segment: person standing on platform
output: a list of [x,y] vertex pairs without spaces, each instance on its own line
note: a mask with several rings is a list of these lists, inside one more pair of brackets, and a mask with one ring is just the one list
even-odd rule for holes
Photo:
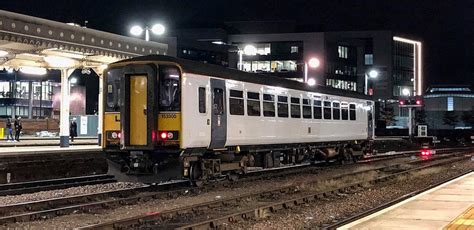
[[7,118],[6,127],[7,137],[7,141],[10,142],[14,141],[13,133],[12,124],[11,118]]
[[19,142],[21,131],[23,127],[22,126],[21,117],[19,116],[17,116],[14,123],[15,131],[15,139],[18,143]]
[[73,118],[70,125],[70,132],[71,142],[75,141],[74,140],[74,137],[78,136],[77,135],[77,127],[76,118]]

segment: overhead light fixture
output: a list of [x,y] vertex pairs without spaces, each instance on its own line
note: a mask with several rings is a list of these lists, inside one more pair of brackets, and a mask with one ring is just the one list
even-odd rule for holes
[[65,67],[69,67],[73,66],[75,60],[68,58],[56,56],[48,56],[43,59],[52,67],[60,67],[58,68]]
[[45,68],[37,67],[30,67],[26,66],[28,67],[22,67],[20,68],[20,72],[27,74],[36,75],[44,75],[48,72],[47,71]]
[[308,79],[307,83],[309,86],[313,86],[316,85],[316,80],[312,78]]
[[257,53],[257,48],[255,46],[251,45],[247,45],[245,46],[243,51],[245,55],[256,55]]
[[1,50],[0,51],[0,57],[3,57],[9,54],[7,51]]
[[159,35],[160,35],[164,34],[165,30],[165,27],[161,24],[157,24],[153,25],[151,30],[154,34]]
[[143,32],[143,28],[137,25],[136,25],[132,27],[131,26],[130,33],[135,36],[140,36]]
[[70,83],[72,84],[76,84],[78,80],[78,79],[74,77],[70,79]]

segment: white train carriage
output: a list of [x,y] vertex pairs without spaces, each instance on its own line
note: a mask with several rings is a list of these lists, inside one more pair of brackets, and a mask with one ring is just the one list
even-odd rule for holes
[[[373,103],[369,97],[357,93],[320,86],[309,86],[300,82],[283,79],[267,75],[248,73],[222,67],[164,56],[155,55],[131,59],[111,65],[105,76],[108,95],[103,104],[111,106],[104,114],[104,148],[108,158],[121,168],[121,173],[142,175],[148,173],[160,175],[162,171],[178,171],[179,175],[198,181],[221,178],[236,173],[245,173],[250,168],[268,168],[324,159],[336,158],[342,161],[351,161],[362,154],[373,134]],[[146,128],[146,132],[137,131],[136,126],[140,130]],[[114,94],[114,87],[120,90]],[[118,131],[122,135],[112,135]],[[170,162],[180,162],[171,166]]]

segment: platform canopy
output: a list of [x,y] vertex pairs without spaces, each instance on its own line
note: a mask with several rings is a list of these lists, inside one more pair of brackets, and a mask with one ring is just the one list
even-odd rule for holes
[[[34,67],[53,68],[57,69],[58,64],[63,64],[59,67],[78,68],[96,67],[105,64],[132,57],[151,54],[166,54],[168,46],[167,44],[146,41],[138,39],[95,30],[78,26],[10,12],[0,10],[0,67],[18,69],[22,67]],[[46,61],[52,59],[54,63]]]

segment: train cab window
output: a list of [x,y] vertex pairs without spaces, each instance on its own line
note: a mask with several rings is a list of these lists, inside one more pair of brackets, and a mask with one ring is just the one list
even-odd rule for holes
[[287,118],[289,114],[288,113],[288,97],[284,96],[278,96],[278,97],[277,109],[278,117],[283,117]]
[[300,118],[301,116],[300,98],[291,97],[291,116],[293,118]]
[[213,93],[213,106],[214,114],[217,115],[223,115],[224,113],[224,93],[223,89],[219,88],[214,88]]
[[160,103],[160,111],[180,111],[180,73],[177,67],[171,66],[160,66],[159,86],[160,86],[159,92],[160,98],[159,97]]
[[313,109],[313,113],[314,119],[322,119],[322,104],[320,100],[314,100],[313,105],[314,103]]
[[206,113],[206,88],[204,87],[199,87],[198,90],[198,97],[199,113]]
[[229,96],[229,110],[231,115],[244,115],[244,106],[243,91],[231,90],[230,89]]
[[312,114],[311,107],[309,99],[303,99],[303,118],[307,119],[311,119],[312,118]]
[[333,102],[333,120],[340,120],[340,103],[338,102]]
[[274,117],[275,115],[275,96],[273,95],[267,94],[263,94],[263,113],[265,117]]
[[106,77],[106,103],[105,112],[119,112],[122,105],[120,91],[121,91],[120,84],[122,73],[121,69],[112,69],[107,72]]
[[247,94],[247,112],[248,116],[260,116],[260,95],[259,93],[249,92]]
[[350,104],[349,107],[349,114],[350,120],[356,120],[356,108],[355,104]]
[[331,119],[331,102],[327,101],[324,101],[323,105],[324,105],[323,109],[324,113],[324,119],[329,120]]
[[341,106],[341,116],[342,120],[348,120],[349,118],[348,104],[346,103],[342,103]]

